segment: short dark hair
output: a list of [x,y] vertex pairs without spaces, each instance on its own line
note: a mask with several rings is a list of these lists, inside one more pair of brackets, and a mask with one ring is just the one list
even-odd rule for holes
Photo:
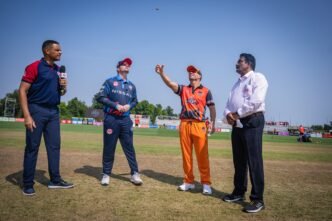
[[247,64],[248,62],[251,67],[253,71],[254,69],[255,71],[256,62],[255,58],[252,54],[246,53],[242,53],[241,52],[240,57],[243,57],[245,60]]
[[54,40],[47,40],[43,42],[42,47],[42,51],[44,54],[45,49],[52,45],[53,44],[58,44],[60,43]]

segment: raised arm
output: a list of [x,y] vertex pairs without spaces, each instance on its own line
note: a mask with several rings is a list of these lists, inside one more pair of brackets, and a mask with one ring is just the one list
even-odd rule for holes
[[173,92],[177,93],[179,88],[179,86],[176,82],[172,82],[169,77],[165,74],[163,69],[164,67],[164,65],[158,65],[160,64],[156,65],[155,70],[156,73],[159,74],[163,81],[167,86],[173,90]]

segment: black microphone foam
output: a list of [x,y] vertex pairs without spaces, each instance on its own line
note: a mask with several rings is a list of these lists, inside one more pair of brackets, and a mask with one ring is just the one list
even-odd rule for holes
[[65,73],[66,71],[66,70],[65,66],[61,65],[63,66],[60,66],[59,72],[61,73]]

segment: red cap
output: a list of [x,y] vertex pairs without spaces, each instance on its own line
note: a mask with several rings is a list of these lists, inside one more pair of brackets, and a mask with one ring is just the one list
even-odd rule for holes
[[187,67],[187,72],[192,73],[196,73],[196,72],[201,75],[201,74],[200,70],[195,67],[196,66],[190,65]]
[[117,67],[118,67],[124,64],[125,63],[129,66],[131,66],[132,62],[133,61],[129,58],[126,58],[121,61],[119,61]]

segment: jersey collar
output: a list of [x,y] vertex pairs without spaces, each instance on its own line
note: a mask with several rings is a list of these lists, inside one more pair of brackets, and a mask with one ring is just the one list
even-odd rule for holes
[[122,79],[122,77],[118,74],[117,73],[116,80],[118,81],[122,81],[124,83],[129,83],[130,82],[127,78],[127,80]]
[[[203,85],[201,84],[195,89],[202,89],[203,87]],[[192,87],[189,83],[188,87]]]

